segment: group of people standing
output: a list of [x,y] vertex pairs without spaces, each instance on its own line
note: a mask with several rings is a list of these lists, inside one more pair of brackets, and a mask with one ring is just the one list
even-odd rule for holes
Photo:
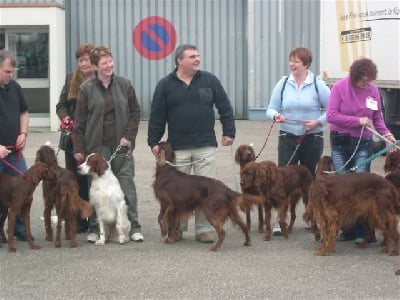
[[[118,179],[125,196],[128,208],[128,217],[131,223],[131,240],[137,242],[144,240],[139,221],[137,207],[137,195],[134,180],[135,171],[133,155],[128,155],[134,150],[140,117],[140,107],[135,91],[130,81],[113,73],[114,62],[111,51],[103,46],[95,47],[89,44],[85,44],[78,47],[76,54],[78,65],[77,69],[67,76],[56,110],[62,123],[73,123],[73,146],[65,151],[66,167],[75,173],[79,181],[81,198],[88,199],[89,180],[77,173],[77,165],[83,162],[86,156],[93,152],[100,152],[106,160],[110,160],[111,156],[116,155],[111,162],[111,168]],[[216,149],[218,144],[214,130],[215,121],[214,106],[218,109],[223,127],[222,145],[232,145],[235,134],[235,126],[232,106],[219,80],[213,74],[199,70],[200,60],[196,46],[190,45],[181,45],[175,51],[175,70],[160,81],[156,86],[152,102],[148,133],[148,143],[154,156],[158,154],[158,144],[168,127],[168,139],[174,148],[180,170],[190,173],[193,165],[193,174],[216,177]],[[201,242],[209,243],[213,242],[212,228],[202,213],[198,212],[196,216],[196,239]],[[79,232],[89,231],[88,242],[95,242],[98,238],[98,226],[95,213],[89,220],[79,220]],[[123,151],[116,151],[120,145]],[[184,224],[182,230],[186,229]]]
[[[331,91],[321,78],[308,70],[312,62],[312,52],[306,48],[300,47],[292,50],[289,55],[290,74],[280,79],[273,89],[266,113],[267,118],[280,124],[278,148],[278,165],[303,164],[315,177],[315,167],[323,152],[323,127],[329,122],[332,156],[337,172],[347,172],[369,156],[373,134],[364,126],[374,126],[377,132],[387,138],[388,143],[396,141],[384,123],[378,88],[371,82],[376,79],[377,68],[370,59],[360,58],[351,65],[349,76],[335,83]],[[62,123],[73,124],[73,141],[65,151],[65,167],[73,171],[78,181],[81,199],[89,200],[90,179],[77,173],[77,165],[83,162],[88,154],[99,151],[107,161],[112,157],[111,168],[121,184],[128,207],[128,217],[132,225],[131,240],[137,242],[144,240],[139,221],[137,207],[137,194],[134,180],[135,170],[133,152],[141,114],[139,103],[134,88],[129,80],[115,74],[113,55],[108,47],[83,44],[76,49],[77,69],[67,75],[56,109],[57,115]],[[153,154],[158,155],[158,144],[167,129],[168,140],[175,150],[177,168],[183,172],[216,178],[216,155],[218,143],[214,129],[215,123],[214,107],[218,111],[222,128],[221,144],[226,147],[233,144],[236,132],[233,110],[227,94],[216,76],[200,69],[200,56],[196,46],[187,44],[176,47],[175,55],[175,69],[157,83],[152,99],[147,142]],[[22,152],[26,142],[29,116],[27,104],[21,88],[12,78],[17,63],[10,53],[0,50],[0,170],[19,177],[14,168],[26,171],[26,165]],[[213,229],[202,212],[195,212],[195,237],[199,242],[210,243],[215,239]],[[98,226],[95,213],[89,220],[79,220],[79,232],[88,232],[87,240],[94,243],[98,238]],[[352,240],[365,237],[360,224],[342,231],[341,240]],[[15,230],[16,237],[25,238],[21,218]],[[370,172],[369,162],[355,172]],[[280,235],[280,228],[278,222],[274,227],[273,234]],[[187,229],[187,222],[181,226],[182,235]]]
[[[386,138],[386,144],[396,141],[384,123],[380,97],[377,86],[373,83],[377,75],[377,68],[373,61],[367,58],[361,58],[353,62],[348,76],[336,82],[330,90],[319,76],[314,75],[309,69],[312,61],[312,52],[306,48],[300,47],[292,50],[289,55],[290,75],[281,79],[274,87],[266,114],[267,118],[280,124],[280,129],[278,147],[278,165],[299,164],[306,166],[315,177],[315,167],[321,157],[323,150],[323,126],[329,123],[330,135],[331,155],[337,173],[344,173],[354,169],[358,172],[369,172],[371,163],[363,163],[371,155],[372,143],[372,132],[365,127],[374,127],[378,133]],[[360,223],[356,222],[351,228],[344,228],[338,237],[339,241],[355,240],[358,244],[363,241],[365,234]],[[273,229],[273,235],[281,235],[281,230],[277,221]]]

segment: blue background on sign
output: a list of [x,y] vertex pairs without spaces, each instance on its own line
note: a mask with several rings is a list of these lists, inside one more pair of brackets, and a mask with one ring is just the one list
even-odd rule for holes
[[[142,40],[145,47],[150,51],[161,51],[162,49],[146,32],[142,32]],[[169,42],[169,37],[168,33],[163,26],[153,24],[149,26],[154,33],[166,44]]]

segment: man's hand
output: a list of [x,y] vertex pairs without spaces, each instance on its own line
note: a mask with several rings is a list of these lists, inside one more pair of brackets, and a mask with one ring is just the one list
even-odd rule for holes
[[6,157],[11,151],[4,146],[0,145],[0,159],[2,159]]
[[223,136],[221,142],[223,146],[229,146],[233,144],[234,139],[230,137],[226,136]]

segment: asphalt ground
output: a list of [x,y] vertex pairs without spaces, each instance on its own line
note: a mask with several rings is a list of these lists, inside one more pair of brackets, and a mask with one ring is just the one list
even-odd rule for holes
[[[220,251],[216,253],[207,251],[211,244],[203,244],[195,241],[193,218],[189,223],[189,231],[180,242],[171,245],[163,243],[157,221],[159,205],[155,199],[151,188],[155,167],[155,161],[146,143],[148,122],[142,121],[140,127],[134,154],[136,166],[136,181],[139,203],[139,216],[145,241],[141,243],[129,243],[124,245],[109,243],[104,246],[97,246],[86,242],[86,234],[78,234],[78,248],[69,248],[69,241],[63,240],[61,248],[55,248],[54,243],[45,241],[44,223],[41,219],[43,208],[41,184],[36,188],[31,214],[32,232],[41,249],[31,250],[26,242],[15,241],[17,253],[8,253],[6,243],[0,250],[0,299],[243,299],[400,299],[400,276],[395,276],[395,271],[400,268],[400,258],[379,253],[379,244],[383,236],[378,232],[378,243],[369,244],[366,249],[355,248],[354,242],[337,242],[334,255],[323,257],[314,256],[314,252],[319,243],[314,241],[313,235],[306,230],[302,217],[305,208],[301,202],[297,207],[297,217],[293,232],[286,241],[283,237],[273,237],[271,241],[263,241],[263,234],[257,232],[256,209],[252,211],[251,247],[243,247],[244,235],[228,221],[224,226],[227,232],[225,240]],[[272,125],[263,121],[237,121],[237,136],[233,147],[221,147],[218,153],[218,178],[235,190],[239,189],[239,169],[232,158],[238,145],[253,143],[256,153],[262,149]],[[30,130],[25,155],[29,167],[33,164],[36,150],[47,141],[57,146],[59,133]],[[259,159],[277,161],[277,139],[278,127],[274,126]],[[384,157],[379,157],[372,162],[372,171],[383,175]],[[330,154],[327,129],[326,129],[324,154]],[[59,164],[64,165],[64,154],[60,151]],[[218,121],[216,127],[217,135],[221,136],[220,125]]]

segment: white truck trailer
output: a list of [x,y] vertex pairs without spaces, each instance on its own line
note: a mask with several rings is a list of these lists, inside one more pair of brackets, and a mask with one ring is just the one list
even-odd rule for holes
[[400,139],[400,1],[372,0],[321,0],[321,34],[320,61],[321,73],[329,85],[349,74],[350,66],[354,60],[360,57],[369,57],[376,63],[378,70],[376,84],[380,90],[385,122],[398,139]]

